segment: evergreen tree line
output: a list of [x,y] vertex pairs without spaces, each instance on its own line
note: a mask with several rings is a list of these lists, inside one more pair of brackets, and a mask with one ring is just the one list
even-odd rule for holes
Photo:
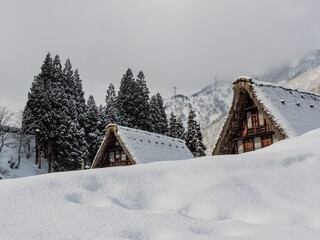
[[184,140],[185,140],[187,146],[194,156],[195,157],[200,157],[205,156],[205,153],[206,147],[203,143],[203,137],[202,135],[200,126],[195,119],[196,117],[195,111],[191,110],[189,113],[187,125],[187,130],[185,130],[181,117],[177,118],[174,114],[175,113],[171,112],[169,122],[167,135],[171,137],[178,138]]
[[113,84],[110,84],[106,93],[105,105],[97,106],[92,95],[85,102],[84,93],[82,87],[82,82],[77,69],[73,71],[71,63],[68,58],[63,67],[57,54],[53,59],[48,52],[41,67],[41,72],[35,77],[28,95],[28,99],[23,114],[23,129],[30,134],[35,134],[37,143],[36,153],[46,158],[48,162],[49,172],[54,171],[63,171],[80,169],[83,159],[87,164],[91,164],[100,145],[105,133],[106,124],[112,123],[166,135],[167,129],[167,120],[163,105],[163,100],[159,92],[149,99],[149,91],[146,84],[145,77],[141,70],[135,79],[130,68],[122,77],[118,94],[116,94]]

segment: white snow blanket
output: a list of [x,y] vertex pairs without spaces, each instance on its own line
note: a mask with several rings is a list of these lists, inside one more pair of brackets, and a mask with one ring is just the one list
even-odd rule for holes
[[263,149],[239,155],[205,157],[189,160],[151,163],[129,166],[50,174],[16,179],[0,180],[0,239],[9,240],[60,239],[113,239],[167,239],[208,239],[279,240],[320,240],[320,150],[319,146],[320,128],[301,136],[281,141]]

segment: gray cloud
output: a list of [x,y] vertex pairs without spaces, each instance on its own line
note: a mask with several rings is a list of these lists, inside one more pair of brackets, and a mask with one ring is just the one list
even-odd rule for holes
[[319,47],[320,25],[320,16],[316,11],[320,5],[317,1],[281,0],[283,1],[223,0],[214,1],[210,0],[146,0],[64,1],[60,0],[50,1],[37,0],[25,1],[2,0],[0,4],[0,27],[1,31],[0,46],[0,105],[5,105],[16,111],[23,107],[34,75],[38,74],[46,53],[59,54],[62,59],[70,58],[73,66],[78,68],[83,79],[85,94],[93,94],[98,103],[103,103],[106,88],[112,81],[117,87],[123,73],[130,66],[136,74],[141,69],[146,73],[148,85],[152,93],[159,91],[165,96],[172,94],[172,87],[177,86],[179,92],[194,92],[213,81],[214,77],[231,80],[239,75],[248,75],[260,73],[271,66],[275,66],[301,55],[308,51]]

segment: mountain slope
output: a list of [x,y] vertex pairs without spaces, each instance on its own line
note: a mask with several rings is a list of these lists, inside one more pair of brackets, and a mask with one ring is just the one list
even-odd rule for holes
[[41,239],[131,239],[139,240],[146,239],[221,239],[271,240],[275,239],[290,240],[303,240],[320,239],[320,194],[319,190],[320,150],[317,143],[320,136],[320,128],[302,136],[282,141],[260,150],[239,155],[207,157],[189,160],[144,164],[125,167],[119,167],[72,172],[56,173],[24,178],[0,181],[0,227],[0,239],[13,240],[22,238],[26,240]]
[[318,93],[320,94],[320,65],[319,65],[315,68],[313,68],[305,72],[286,82],[284,85],[288,87],[302,89]]
[[220,116],[226,113],[231,103],[232,98],[232,94],[231,83],[221,82],[217,82],[207,86],[200,91],[194,94],[187,96],[181,95],[177,95],[165,100],[164,104],[167,116],[169,117],[172,111],[177,117],[181,117],[185,125],[186,125],[189,112],[192,109],[196,111],[197,119],[196,118],[202,129],[208,126]]
[[227,116],[226,112],[225,114],[223,114],[218,118],[214,121],[213,120],[212,124],[202,130],[203,137],[203,141],[207,148],[205,152],[207,156],[208,156],[212,155],[213,149],[218,139],[218,138]]

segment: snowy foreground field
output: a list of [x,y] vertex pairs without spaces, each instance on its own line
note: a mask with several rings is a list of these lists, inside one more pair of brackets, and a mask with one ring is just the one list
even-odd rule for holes
[[15,239],[33,240],[38,239],[90,239],[94,240],[117,239],[252,239],[272,239],[291,240],[320,239],[320,128],[302,136],[280,142],[262,150],[236,156],[220,156],[181,161],[165,162],[113,168],[50,174],[0,181],[0,239],[6,240]]

